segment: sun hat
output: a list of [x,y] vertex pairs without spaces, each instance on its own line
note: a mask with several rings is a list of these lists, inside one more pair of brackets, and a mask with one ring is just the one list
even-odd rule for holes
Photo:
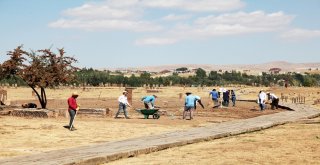
[[72,96],[79,96],[79,95],[75,90],[72,94]]

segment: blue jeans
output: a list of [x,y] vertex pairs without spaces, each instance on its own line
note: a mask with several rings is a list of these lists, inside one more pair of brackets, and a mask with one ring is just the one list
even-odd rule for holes
[[119,102],[119,107],[118,111],[115,116],[115,118],[117,118],[120,112],[123,110],[125,117],[126,118],[128,118],[127,113],[126,106],[127,108],[126,104],[120,103]]
[[263,103],[262,104],[261,99],[259,99],[259,104],[261,111],[265,109],[266,108],[265,103]]
[[76,114],[76,110],[70,110],[68,111],[70,116],[69,129],[71,126],[73,121]]
[[232,97],[231,99],[233,103],[233,106],[235,106],[236,98],[237,97]]
[[224,98],[222,106],[223,105],[227,107],[229,106],[229,99],[225,99]]

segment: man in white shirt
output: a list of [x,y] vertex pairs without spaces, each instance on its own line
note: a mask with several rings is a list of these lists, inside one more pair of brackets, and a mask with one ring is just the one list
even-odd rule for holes
[[132,106],[128,103],[127,96],[128,92],[127,91],[123,91],[123,95],[119,96],[118,100],[119,104],[119,108],[117,114],[116,112],[115,118],[118,118],[119,113],[123,110],[124,114],[126,119],[129,119],[129,117],[128,117],[126,108],[127,106],[131,107]]
[[258,98],[259,96],[259,105],[262,112],[266,107],[265,103],[267,98],[267,95],[266,94],[262,89],[259,93]]

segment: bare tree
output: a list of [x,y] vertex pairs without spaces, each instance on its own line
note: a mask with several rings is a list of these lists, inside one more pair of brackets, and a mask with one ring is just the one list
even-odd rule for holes
[[74,72],[78,69],[71,64],[77,62],[76,58],[65,56],[65,52],[63,48],[58,50],[58,54],[54,53],[50,49],[46,49],[35,51],[28,52],[23,50],[21,45],[12,51],[10,51],[6,54],[11,58],[8,60],[3,62],[0,66],[0,75],[3,79],[3,77],[16,76],[22,79],[35,92],[37,96],[42,108],[46,108],[47,103],[47,99],[46,95],[45,88],[50,88],[55,87],[61,84],[65,84],[71,82],[75,77]]

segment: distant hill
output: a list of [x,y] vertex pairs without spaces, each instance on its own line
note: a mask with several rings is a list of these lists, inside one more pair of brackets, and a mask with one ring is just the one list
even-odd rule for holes
[[272,62],[257,64],[233,64],[235,65],[230,64],[226,65],[206,64],[173,64],[169,65],[149,66],[142,67],[120,68],[104,68],[100,70],[130,70],[134,71],[139,70],[143,71],[158,72],[165,70],[173,70],[177,68],[184,67],[197,69],[195,68],[201,68],[208,71],[214,70],[218,71],[219,70],[227,71],[236,70],[241,71],[245,70],[249,70],[252,72],[266,72],[270,70],[268,69],[275,68],[279,68],[284,72],[300,72],[305,71],[309,69],[314,70],[320,70],[320,62],[316,63],[291,63],[283,61],[274,61],[276,62]]

